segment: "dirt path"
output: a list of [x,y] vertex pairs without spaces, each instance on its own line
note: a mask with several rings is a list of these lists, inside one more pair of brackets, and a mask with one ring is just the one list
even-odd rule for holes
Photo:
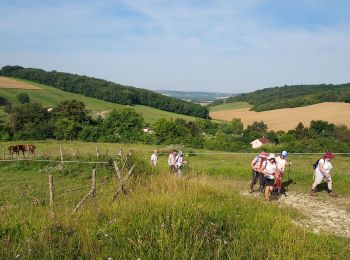
[[[350,237],[350,212],[345,208],[349,206],[349,198],[313,197],[308,196],[310,195],[295,192],[291,192],[286,196],[282,196],[277,202],[282,207],[291,206],[299,211],[307,217],[296,221],[295,223],[312,230],[314,233],[318,233],[322,232],[335,234],[336,236]],[[250,194],[247,192],[243,192],[244,195],[257,196],[259,195],[256,193]]]

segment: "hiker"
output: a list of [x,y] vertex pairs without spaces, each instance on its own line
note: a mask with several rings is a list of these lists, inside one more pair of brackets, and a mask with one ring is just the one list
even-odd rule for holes
[[251,163],[252,171],[252,181],[250,185],[250,190],[251,194],[253,191],[253,187],[257,182],[258,178],[259,180],[259,191],[262,192],[264,188],[265,179],[263,174],[262,171],[266,164],[267,153],[263,151],[259,153],[259,155],[254,158]]
[[284,171],[285,171],[285,167],[287,163],[286,159],[288,155],[289,154],[285,151],[282,151],[280,156],[278,156],[276,157],[277,169],[277,173],[276,184],[279,195],[282,191],[283,187],[282,188],[283,180],[282,182]]
[[182,173],[182,168],[184,160],[184,156],[182,152],[180,150],[179,153],[177,157],[176,158],[176,175],[179,177],[181,177]]
[[270,198],[270,194],[273,190],[273,187],[275,182],[275,178],[277,174],[277,168],[276,157],[274,153],[270,153],[267,159],[266,167],[263,169],[263,173],[265,177],[265,200],[269,200]]
[[323,158],[319,159],[315,164],[314,178],[314,182],[312,185],[311,189],[310,196],[317,196],[316,189],[317,185],[319,185],[324,179],[327,183],[329,196],[333,197],[337,196],[335,192],[333,192],[332,187],[332,180],[330,172],[331,172],[332,168],[331,160],[335,157],[334,156],[332,152],[326,152],[323,156]]
[[175,172],[176,168],[176,150],[174,149],[169,155],[168,159],[168,163],[170,170]]
[[158,155],[157,150],[154,150],[153,154],[151,156],[151,164],[152,166],[156,166],[157,165]]

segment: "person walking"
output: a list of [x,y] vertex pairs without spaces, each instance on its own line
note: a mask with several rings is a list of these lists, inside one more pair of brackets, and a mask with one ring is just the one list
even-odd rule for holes
[[154,150],[153,154],[151,156],[151,165],[155,167],[157,165],[158,155],[157,150]]
[[267,158],[267,161],[266,166],[263,170],[263,173],[265,177],[265,200],[269,200],[270,199],[270,195],[273,190],[273,186],[275,182],[275,180],[277,173],[277,167],[276,158],[275,154],[272,153],[271,152]]
[[337,195],[334,191],[333,193],[332,185],[333,183],[332,178],[330,173],[333,167],[331,163],[331,162],[334,157],[333,153],[331,152],[326,152],[323,156],[323,158],[319,159],[317,165],[314,172],[314,182],[311,187],[310,196],[317,196],[316,188],[324,179],[327,183],[329,196],[334,197],[338,196]]
[[280,156],[278,156],[276,157],[277,169],[277,173],[276,184],[278,191],[279,195],[282,191],[283,185],[283,177],[285,169],[285,167],[287,163],[286,159],[288,155],[287,151],[282,151]]
[[263,174],[262,172],[266,164],[267,153],[263,151],[261,152],[260,152],[258,156],[254,157],[254,158],[251,163],[252,173],[252,180],[250,186],[250,193],[254,192],[253,191],[253,188],[254,186],[257,182],[259,179],[259,191],[262,192],[264,188],[265,179]]
[[171,171],[175,172],[176,170],[176,150],[173,150],[169,155],[168,160],[168,164]]
[[182,175],[182,168],[184,160],[184,156],[182,152],[180,151],[176,159],[176,175],[179,177],[183,176]]

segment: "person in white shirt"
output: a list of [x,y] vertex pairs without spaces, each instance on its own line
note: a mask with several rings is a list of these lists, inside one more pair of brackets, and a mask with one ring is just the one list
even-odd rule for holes
[[184,157],[182,152],[180,151],[178,156],[176,158],[176,175],[179,177],[183,176],[182,175],[182,168]]
[[289,154],[285,151],[282,151],[281,154],[281,156],[277,156],[276,158],[277,168],[277,173],[276,184],[278,191],[278,193],[281,193],[282,189],[282,185],[283,181],[282,180],[285,169],[286,163],[287,165],[286,158],[288,155]]
[[158,155],[157,150],[154,150],[153,154],[151,156],[151,164],[152,166],[156,166],[157,165]]
[[275,154],[272,153],[271,152],[267,158],[267,161],[265,169],[264,167],[263,173],[265,177],[265,199],[268,200],[270,199],[270,193],[271,193],[273,189],[273,185],[274,185],[277,172],[277,167],[276,158]]
[[176,167],[176,150],[173,150],[169,155],[168,159],[168,163],[170,170],[174,171],[175,173]]
[[326,152],[323,157],[324,158],[320,159],[314,173],[314,182],[312,185],[311,189],[310,196],[317,196],[316,189],[317,185],[319,185],[324,179],[327,183],[328,189],[328,193],[331,197],[335,197],[337,196],[335,192],[333,192],[332,187],[332,178],[330,173],[333,167],[331,163],[331,161],[334,157],[334,155],[330,152]]

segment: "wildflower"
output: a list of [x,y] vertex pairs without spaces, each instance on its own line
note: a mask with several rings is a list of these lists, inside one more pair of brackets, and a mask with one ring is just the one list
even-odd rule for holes
[[225,239],[224,241],[224,245],[227,245],[228,243]]
[[28,250],[29,254],[30,253],[33,251],[30,247]]
[[104,234],[105,237],[108,237],[108,234]]
[[20,256],[20,254],[18,254],[14,257],[17,258],[21,257]]

